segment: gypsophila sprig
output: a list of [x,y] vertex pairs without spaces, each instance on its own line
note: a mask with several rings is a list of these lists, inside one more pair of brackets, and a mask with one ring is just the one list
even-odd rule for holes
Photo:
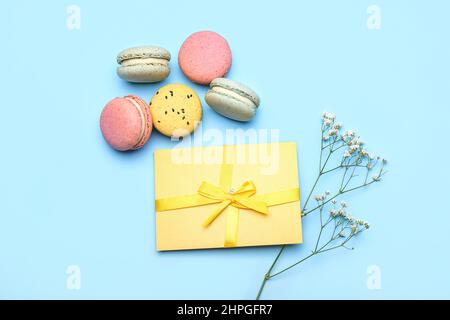
[[[275,259],[265,275],[257,296],[259,300],[267,282],[267,281],[295,267],[314,256],[337,249],[342,248],[353,250],[348,244],[352,239],[370,227],[369,223],[359,218],[356,218],[348,212],[348,203],[342,200],[339,205],[337,199],[343,195],[380,182],[386,173],[387,160],[369,152],[364,142],[354,129],[343,131],[343,125],[337,122],[334,114],[327,112],[322,112],[321,144],[318,171],[315,181],[302,206],[302,218],[314,212],[318,213],[320,225],[317,238],[311,253],[294,263],[278,271],[274,271],[281,256],[286,248],[285,244],[281,247]],[[331,173],[335,174],[338,182],[333,192],[327,189],[324,193],[315,193],[322,177]],[[313,197],[315,202],[310,201]]]
[[[309,208],[310,199],[321,177],[327,174],[339,171],[341,175],[340,184],[333,196],[329,196],[325,204],[344,194],[367,186],[375,182],[379,182],[385,173],[385,167],[387,160],[369,153],[364,142],[355,130],[347,130],[342,132],[343,125],[335,122],[337,116],[325,111],[322,115],[322,140],[320,154],[318,175],[311,191],[307,197],[303,207],[302,215],[306,216],[319,208],[319,205]],[[378,168],[375,172],[370,179],[369,174]],[[338,159],[337,164],[332,161],[334,157]]]

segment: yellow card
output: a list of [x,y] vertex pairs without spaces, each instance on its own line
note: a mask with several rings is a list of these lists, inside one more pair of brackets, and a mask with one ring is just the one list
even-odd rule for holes
[[286,244],[297,244],[302,242],[301,216],[296,143],[255,144],[230,146],[187,148],[176,148],[168,150],[158,150],[154,152],[155,180],[156,242],[158,251],[198,249]]

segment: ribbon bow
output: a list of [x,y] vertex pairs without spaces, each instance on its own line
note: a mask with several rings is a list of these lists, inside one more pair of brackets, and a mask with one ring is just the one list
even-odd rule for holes
[[204,222],[202,226],[207,227],[230,205],[236,208],[246,209],[250,209],[263,214],[268,215],[268,210],[267,205],[265,202],[250,198],[256,193],[256,187],[252,181],[246,181],[236,190],[231,189],[227,192],[219,187],[213,185],[207,182],[203,182],[198,191],[201,196],[214,200],[221,201],[217,207]]

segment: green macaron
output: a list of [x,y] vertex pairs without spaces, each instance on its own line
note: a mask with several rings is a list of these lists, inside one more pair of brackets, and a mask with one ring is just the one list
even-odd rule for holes
[[260,100],[257,94],[250,88],[238,82],[223,78],[216,78],[210,84],[210,88],[206,94],[205,100],[210,107],[218,113],[228,118],[239,121],[250,121],[255,116],[257,108],[260,104]]
[[135,47],[124,50],[117,55],[117,62],[119,65],[117,69],[117,73],[119,77],[127,81],[137,83],[148,83],[159,82],[167,78],[170,73],[169,63],[171,58],[170,52],[163,48],[155,46],[143,46],[139,47]]

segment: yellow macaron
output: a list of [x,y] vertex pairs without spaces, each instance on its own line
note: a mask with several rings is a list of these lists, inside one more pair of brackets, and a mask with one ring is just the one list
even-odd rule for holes
[[153,97],[150,103],[150,109],[154,126],[160,133],[169,137],[183,137],[188,135],[193,132],[202,119],[202,105],[198,96],[194,90],[187,86],[180,84],[169,84],[159,89]]

